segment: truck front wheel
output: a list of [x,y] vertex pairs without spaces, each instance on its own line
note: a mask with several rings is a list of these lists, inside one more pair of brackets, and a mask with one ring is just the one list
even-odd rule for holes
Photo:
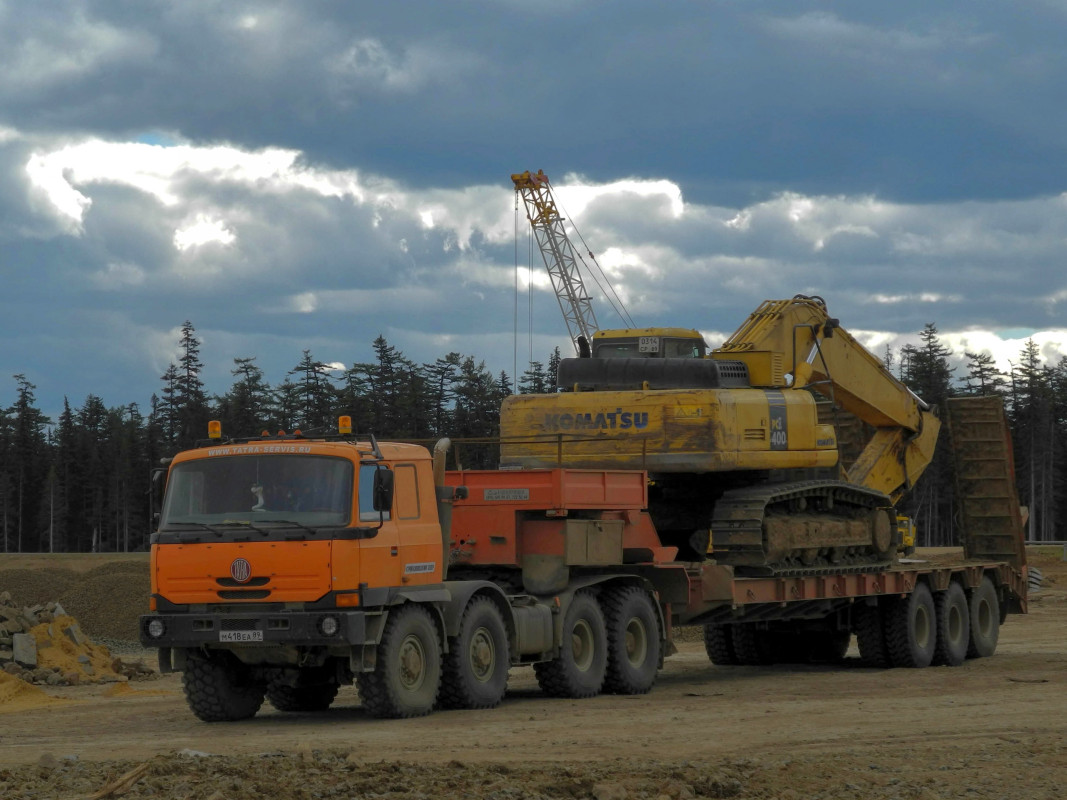
[[403,718],[427,715],[432,710],[437,698],[441,677],[441,647],[437,628],[427,610],[415,605],[404,605],[390,612],[378,649],[374,672],[360,673],[357,677],[358,690],[364,710],[371,716],[381,718]]
[[604,617],[595,595],[589,592],[579,592],[573,598],[564,617],[559,656],[550,661],[534,664],[535,674],[539,685],[544,693],[557,697],[583,698],[597,695],[602,689],[606,675],[607,655],[607,641]]
[[499,609],[491,600],[485,597],[479,597],[472,600],[465,609],[461,623],[459,635],[449,640],[450,648],[444,662],[444,673],[440,695],[440,704],[446,708],[460,708],[479,709],[494,707],[500,703],[506,691],[510,664],[507,631]]
[[608,657],[605,690],[617,694],[644,694],[651,690],[658,672],[660,656],[660,634],[656,610],[650,595],[636,585],[610,591],[604,597],[604,612],[607,631]]
[[189,706],[196,717],[206,722],[236,721],[253,717],[264,701],[265,687],[261,682],[253,680],[249,669],[230,653],[222,652],[211,654],[192,652],[188,656],[182,678],[183,689]]

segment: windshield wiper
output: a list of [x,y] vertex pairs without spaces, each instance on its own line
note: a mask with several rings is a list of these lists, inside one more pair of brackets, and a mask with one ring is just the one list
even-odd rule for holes
[[265,530],[250,522],[240,521],[235,521],[231,522],[218,523],[220,527],[249,529],[255,531],[265,537],[269,535],[269,531]]
[[165,528],[160,529],[166,531],[174,527],[185,526],[192,526],[196,528],[209,531],[220,538],[224,536],[223,532],[212,526],[205,523],[189,521],[183,521],[179,522],[168,522]]
[[318,532],[317,529],[307,526],[297,521],[285,519],[276,519],[273,518],[269,519],[261,520],[262,523],[273,523],[282,526],[291,526],[299,528],[314,534]]

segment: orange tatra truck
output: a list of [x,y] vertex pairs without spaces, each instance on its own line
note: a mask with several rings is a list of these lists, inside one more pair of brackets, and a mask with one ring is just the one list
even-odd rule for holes
[[718,665],[843,659],[853,634],[867,665],[920,667],[992,654],[1005,613],[1026,611],[1026,573],[1019,525],[1010,536],[990,527],[991,505],[980,508],[984,528],[965,538],[962,557],[949,563],[897,563],[858,568],[815,568],[771,576],[748,576],[714,560],[677,561],[678,549],[663,544],[648,513],[648,477],[643,471],[554,469],[445,472],[446,439],[430,454],[424,447],[352,437],[341,424],[336,435],[310,437],[296,434],[210,442],[177,455],[170,464],[161,518],[152,539],[150,612],[141,618],[141,643],[158,649],[161,671],[180,671],[193,714],[206,721],[237,720],[255,715],[265,699],[281,711],[322,710],[332,703],[341,685],[356,682],[365,711],[379,717],[417,717],[439,707],[488,708],[502,701],[512,665],[532,665],[544,693],[583,698],[603,692],[640,694],[651,690],[677,625],[703,625],[707,654]]

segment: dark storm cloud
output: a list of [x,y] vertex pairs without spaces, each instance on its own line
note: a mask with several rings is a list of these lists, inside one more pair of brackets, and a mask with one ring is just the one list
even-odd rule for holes
[[123,4],[66,1],[64,13],[25,2],[8,5],[0,35],[0,64],[11,77],[0,91],[7,123],[35,131],[90,130],[113,137],[173,131],[188,139],[298,148],[311,160],[341,166],[354,163],[418,186],[455,186],[497,180],[509,170],[546,165],[604,180],[626,173],[667,177],[682,184],[692,198],[745,203],[785,188],[811,194],[871,192],[902,200],[1014,197],[1058,191],[1064,180],[1064,57],[1064,12],[1052,4],[996,7],[864,2],[830,6],[814,3],[555,3],[455,2],[345,3],[211,2]]
[[[417,361],[461,350],[510,372],[568,342],[539,260],[534,256],[535,293],[515,292],[514,261],[526,264],[525,220],[514,221],[508,173],[543,166],[639,323],[697,326],[717,345],[762,298],[823,294],[847,328],[866,330],[879,346],[913,335],[928,321],[955,336],[974,328],[968,346],[995,347],[997,337],[1047,331],[1046,355],[1059,357],[1067,283],[1058,277],[1065,231],[1064,40],[1067,13],[1053,4],[960,6],[946,3],[881,3],[395,2],[0,2],[0,272],[3,276],[0,375],[27,372],[50,412],[93,391],[110,403],[146,402],[175,353],[178,327],[189,318],[202,337],[209,389],[226,391],[233,357],[255,355],[274,383],[310,348],[324,362],[366,360],[379,332]],[[601,325],[620,324],[601,310]]]

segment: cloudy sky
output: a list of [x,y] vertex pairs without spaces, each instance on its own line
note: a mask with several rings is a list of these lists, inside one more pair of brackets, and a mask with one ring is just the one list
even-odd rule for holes
[[[1067,4],[1059,0],[1024,3],[852,2],[489,0],[362,2],[0,0],[0,407],[13,403],[16,372],[30,379],[46,414],[96,394],[109,406],[148,402],[176,354],[179,327],[189,319],[201,339],[207,389],[227,391],[234,357],[255,356],[270,382],[279,383],[307,349],[324,362],[367,362],[378,333],[418,363],[458,351],[511,374],[569,341],[540,259],[531,264],[526,222],[517,219],[509,173],[541,168],[638,324],[696,327],[715,347],[764,299],[814,293],[879,355],[934,323],[955,352],[988,350],[1006,370],[1029,336],[1053,364],[1067,351]],[[621,325],[602,298],[593,297],[602,327]]]

